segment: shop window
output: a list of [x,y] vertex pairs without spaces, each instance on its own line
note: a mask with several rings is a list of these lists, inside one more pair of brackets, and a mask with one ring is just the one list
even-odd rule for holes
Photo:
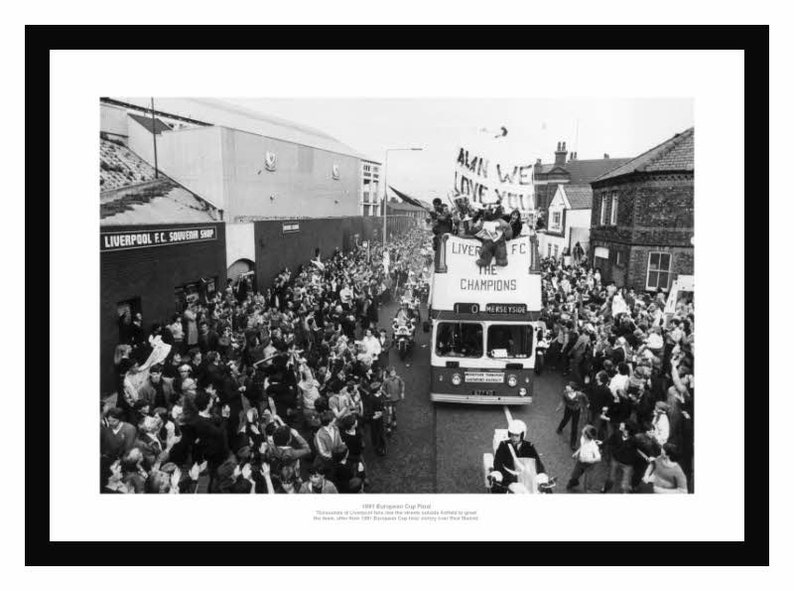
[[647,290],[655,290],[659,288],[665,289],[669,288],[671,264],[671,253],[651,252],[649,254],[646,287]]

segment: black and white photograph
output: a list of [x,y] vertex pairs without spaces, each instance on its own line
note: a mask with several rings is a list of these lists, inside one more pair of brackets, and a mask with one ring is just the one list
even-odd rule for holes
[[[758,352],[771,365],[781,356],[767,336],[768,26],[35,26],[26,28],[26,336],[45,335],[41,362],[29,352],[25,411],[24,563],[30,566],[175,566],[192,571],[159,580],[107,572],[99,585],[375,584],[363,570],[363,579],[300,569],[311,566],[489,566],[494,579],[457,568],[462,585],[587,585],[622,579],[568,567],[761,565],[769,562],[767,497],[787,490],[788,474],[768,483],[769,391]],[[257,578],[193,567],[258,566]],[[460,586],[451,579],[419,578],[411,586]],[[388,589],[400,583],[385,572],[370,570]],[[635,581],[656,590],[671,578]],[[34,304],[30,297],[47,293],[50,303]]]
[[695,276],[694,261],[695,133],[692,99],[581,100],[563,99],[271,99],[102,97],[98,102],[101,348],[100,491],[127,494],[322,494],[433,493],[690,494],[695,491]]

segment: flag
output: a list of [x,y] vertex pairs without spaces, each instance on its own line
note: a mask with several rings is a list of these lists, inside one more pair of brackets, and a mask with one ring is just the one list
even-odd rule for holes
[[389,186],[390,189],[401,199],[405,202],[420,208],[424,210],[428,209],[423,205],[416,199],[405,194],[397,190],[393,187]]

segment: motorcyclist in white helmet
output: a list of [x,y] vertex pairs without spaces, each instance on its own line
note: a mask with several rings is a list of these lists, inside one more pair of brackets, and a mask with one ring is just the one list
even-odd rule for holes
[[517,471],[514,460],[514,453],[516,458],[534,458],[536,475],[544,475],[542,481],[547,479],[545,468],[534,445],[524,439],[527,429],[526,424],[520,420],[510,420],[508,427],[508,439],[501,442],[497,448],[494,458],[494,470],[502,473],[502,483],[506,487],[518,481]]

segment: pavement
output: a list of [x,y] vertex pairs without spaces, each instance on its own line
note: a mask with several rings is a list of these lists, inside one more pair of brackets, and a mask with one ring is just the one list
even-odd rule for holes
[[[378,457],[369,444],[363,453],[371,485],[367,493],[408,493],[415,494],[456,493],[469,494],[484,493],[482,455],[492,451],[494,429],[507,427],[507,420],[504,406],[469,405],[432,402],[429,397],[430,375],[430,335],[419,328],[415,347],[403,363],[394,350],[389,360],[406,383],[406,399],[397,407],[398,427],[389,440],[385,457]],[[527,439],[533,443],[538,451],[549,475],[557,478],[558,484],[553,493],[566,494],[565,485],[575,464],[570,447],[570,422],[560,436],[555,432],[563,411],[555,411],[566,379],[558,373],[545,372],[536,377],[534,399],[530,406],[508,406],[512,418],[524,420],[528,429]],[[601,462],[588,477],[589,492],[598,492],[606,477],[606,462]],[[394,303],[380,309],[381,327],[388,324],[398,308]],[[422,318],[427,319],[427,308],[422,308]],[[581,485],[572,492],[582,493]]]

